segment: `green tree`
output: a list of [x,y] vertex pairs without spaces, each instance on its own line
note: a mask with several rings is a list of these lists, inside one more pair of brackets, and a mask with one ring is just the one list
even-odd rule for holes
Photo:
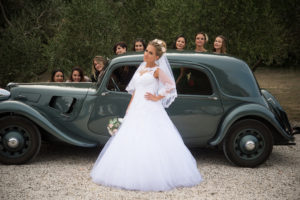
[[117,19],[118,19],[118,23],[120,28],[120,36],[119,40],[126,42],[128,46],[128,50],[131,50],[133,47],[133,41],[137,38],[142,38],[148,41],[153,38],[152,30],[154,25],[153,16],[151,16],[149,12],[153,9],[155,1],[143,0],[132,0],[130,1],[126,0],[116,1],[119,2],[115,4],[115,8],[114,12]]
[[138,37],[142,37],[148,41],[157,38],[165,40],[171,49],[176,35],[184,33],[188,40],[187,49],[194,49],[195,34],[200,31],[206,32],[210,38],[206,48],[212,51],[214,38],[222,33],[227,39],[228,53],[244,60],[251,66],[258,66],[262,63],[269,66],[278,65],[299,65],[299,42],[298,38],[299,32],[299,6],[296,0],[267,0],[263,1],[257,0],[221,0],[217,1],[205,0],[90,0],[55,0],[51,1],[33,0],[0,0],[1,13],[0,18],[0,84],[3,88],[10,81],[22,81],[26,82],[35,81],[38,75],[48,70],[49,71],[55,68],[61,68],[68,72],[75,66],[80,66],[89,72],[92,58],[96,55],[111,57],[113,53],[112,48],[116,42],[125,41],[131,50],[133,40]]
[[274,13],[278,16],[278,20],[280,24],[284,27],[284,32],[281,32],[281,37],[283,38],[283,42],[282,44],[285,48],[287,52],[287,57],[283,61],[284,66],[288,67],[292,66],[296,67],[300,65],[300,47],[299,49],[300,43],[299,37],[300,33],[300,6],[299,1],[295,0],[273,0],[271,3],[272,10],[274,10]]
[[254,67],[263,62],[268,65],[275,62],[282,63],[287,54],[282,35],[284,31],[284,27],[279,22],[278,17],[272,8],[270,0],[263,1],[253,0],[233,0],[229,1],[223,0],[218,1],[202,0],[174,0],[138,1],[140,0],[128,1],[122,1],[121,15],[127,16],[123,21],[122,35],[127,36],[124,38],[130,38],[130,36],[140,34],[147,39],[160,38],[165,40],[170,48],[173,45],[175,36],[182,33],[188,38],[187,49],[194,49],[195,34],[200,31],[204,31],[208,34],[210,39],[206,47],[212,51],[214,38],[218,35],[223,34],[228,40],[228,52],[246,61],[249,65]]
[[25,3],[20,0],[9,4],[1,4],[4,11],[10,11],[14,14],[7,15],[3,13],[1,14],[6,15],[6,20],[3,20],[1,25],[0,32],[1,37],[0,44],[1,49],[0,54],[1,59],[0,66],[0,85],[3,86],[10,81],[19,82],[28,82],[36,80],[38,75],[39,75],[47,70],[47,66],[42,65],[44,59],[43,54],[44,50],[43,46],[48,44],[48,39],[55,34],[56,22],[60,12],[59,12],[61,1],[42,2],[36,1],[30,1]]
[[75,66],[79,66],[88,71],[90,71],[91,61],[94,56],[99,55],[110,57],[113,53],[112,48],[112,44],[119,40],[121,36],[120,30],[118,25],[118,21],[115,17],[113,12],[111,12],[114,4],[112,2],[108,2],[104,0],[96,0],[88,1],[74,0],[66,6],[64,16],[61,20],[59,30],[55,36],[49,41],[49,44],[46,48],[45,56],[49,58],[49,69],[60,68],[69,71]]

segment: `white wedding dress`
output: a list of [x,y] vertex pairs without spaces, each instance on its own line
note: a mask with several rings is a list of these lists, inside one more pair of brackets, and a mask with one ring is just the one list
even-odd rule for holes
[[131,190],[152,191],[163,191],[182,186],[192,186],[196,185],[202,181],[196,162],[192,155],[185,145],[178,131],[170,119],[161,102],[147,100],[144,96],[146,92],[157,94],[159,80],[152,76],[157,67],[148,69],[150,70],[143,74],[135,73],[133,82],[135,89],[135,93],[127,113],[124,118],[123,122],[115,136],[112,136],[104,147],[97,160],[91,172],[91,176],[93,181],[98,184]]

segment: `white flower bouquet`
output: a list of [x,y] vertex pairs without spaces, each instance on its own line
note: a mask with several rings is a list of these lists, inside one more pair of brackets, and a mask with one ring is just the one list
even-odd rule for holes
[[123,120],[123,118],[112,118],[111,120],[110,118],[108,125],[107,124],[107,129],[109,133],[111,136],[115,135],[119,128]]

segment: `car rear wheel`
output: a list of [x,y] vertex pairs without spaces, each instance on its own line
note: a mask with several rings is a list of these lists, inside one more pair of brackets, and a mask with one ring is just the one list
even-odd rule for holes
[[246,119],[238,122],[233,125],[230,129],[224,141],[223,145],[223,149],[224,153],[228,160],[235,164],[239,166],[246,167],[254,167],[259,165],[266,161],[270,155],[272,151],[273,147],[273,138],[271,133],[268,127],[261,122],[257,120],[250,119]]
[[41,137],[38,129],[32,122],[25,118],[17,116],[11,116],[7,117],[0,118],[0,162],[4,164],[22,164],[27,162],[33,159],[38,153],[40,149],[41,143]]

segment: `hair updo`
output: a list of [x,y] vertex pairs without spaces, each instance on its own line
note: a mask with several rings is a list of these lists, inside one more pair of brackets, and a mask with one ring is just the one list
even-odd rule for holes
[[197,36],[198,35],[200,34],[204,36],[205,42],[206,43],[207,43],[209,38],[208,39],[208,35],[204,32],[199,32],[195,35],[195,39]]
[[151,41],[147,44],[150,45],[151,45],[155,48],[156,52],[156,55],[160,57],[159,58],[163,55],[164,52],[165,54],[167,47],[166,49],[166,44],[163,40],[155,39]]

